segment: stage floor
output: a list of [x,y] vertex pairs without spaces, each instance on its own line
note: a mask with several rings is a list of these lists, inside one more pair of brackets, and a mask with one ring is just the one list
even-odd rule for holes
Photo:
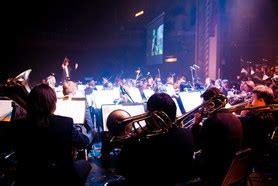
[[[92,166],[92,169],[88,177],[87,182],[85,186],[103,186],[112,181],[114,181],[124,179],[121,175],[117,175],[114,170],[113,165],[113,157],[111,158],[112,160],[111,165],[112,165],[109,169],[105,169],[102,165],[101,158],[100,160],[101,155],[100,151],[101,145],[101,143],[97,143],[93,145],[93,150],[91,151],[89,160]],[[268,165],[263,168],[263,175],[265,176],[263,180],[262,175],[257,172],[252,172],[249,177],[250,177],[249,183],[246,185],[259,186],[263,185],[266,186],[277,186],[278,184],[278,159],[275,160],[277,161],[272,161],[267,164]]]

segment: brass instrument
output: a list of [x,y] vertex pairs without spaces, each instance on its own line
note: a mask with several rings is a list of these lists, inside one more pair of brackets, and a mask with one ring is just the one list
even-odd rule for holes
[[3,87],[1,87],[1,93],[2,95],[7,97],[14,101],[20,106],[24,109],[26,109],[26,104],[27,96],[31,90],[28,79],[29,79],[29,76],[32,70],[31,69],[27,69],[29,70],[24,71],[14,78],[10,78],[8,79]]
[[202,117],[206,117],[211,114],[215,112],[220,110],[222,108],[227,104],[227,97],[221,94],[211,98],[211,99],[206,101],[200,105],[188,112],[181,116],[177,118],[174,124],[174,125],[179,126],[180,126],[183,128],[188,128],[192,126],[194,118],[190,119],[191,116],[199,111],[202,115]]
[[[127,139],[133,136],[136,137],[149,137],[167,132],[173,125],[170,118],[163,111],[159,111],[149,112],[134,116],[130,116],[130,114],[124,110],[120,109],[117,109],[110,113],[107,119],[107,127],[112,136],[111,142],[116,142]],[[146,122],[143,124],[139,122],[144,121]]]
[[229,112],[236,112],[246,110],[254,110],[260,112],[273,112],[278,111],[278,104],[268,104],[270,105],[260,106],[252,106],[238,105],[232,106],[234,107],[227,108]]
[[230,97],[228,97],[228,103],[233,106],[241,103],[250,102],[251,98],[252,98],[252,94],[250,93],[245,94],[247,95],[242,95],[236,94]]

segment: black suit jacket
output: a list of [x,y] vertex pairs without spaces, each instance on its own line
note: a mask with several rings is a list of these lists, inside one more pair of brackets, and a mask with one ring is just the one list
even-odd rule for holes
[[16,158],[17,156],[16,184],[19,185],[78,185],[79,180],[78,179],[77,173],[74,168],[74,162],[72,153],[73,147],[82,148],[87,146],[89,142],[88,138],[76,129],[74,126],[72,118],[57,116],[50,116],[49,125],[47,128],[40,128],[33,125],[28,119],[16,121]]
[[171,128],[167,133],[138,140],[138,138],[130,139],[124,146],[119,156],[119,166],[117,167],[119,172],[124,175],[128,185],[174,185],[177,183],[181,183],[191,178],[193,170],[192,168],[193,154],[193,141],[191,133],[187,129],[177,128]]
[[243,135],[242,125],[240,119],[231,113],[226,110],[222,110],[214,113],[210,116],[204,121],[203,126],[197,125],[193,125],[192,132],[193,132],[195,148],[197,149],[201,149],[200,160],[200,167],[201,173],[204,177],[208,179],[210,185],[215,185],[216,183],[220,184],[225,175],[236,152],[240,149],[242,145]]

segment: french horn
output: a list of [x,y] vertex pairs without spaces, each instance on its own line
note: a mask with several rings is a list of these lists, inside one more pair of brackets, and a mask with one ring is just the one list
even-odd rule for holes
[[29,76],[32,70],[30,69],[27,70],[21,73],[14,78],[9,78],[6,82],[0,89],[1,95],[5,97],[7,97],[15,102],[24,109],[26,109],[26,103],[27,97],[31,90],[28,79],[29,79]]

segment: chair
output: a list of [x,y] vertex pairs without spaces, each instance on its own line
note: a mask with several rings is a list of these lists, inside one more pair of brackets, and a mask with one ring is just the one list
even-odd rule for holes
[[249,175],[251,171],[251,163],[250,158],[251,152],[251,148],[247,148],[243,150],[237,152],[230,166],[222,183],[222,186],[237,185],[244,183],[249,180]]

